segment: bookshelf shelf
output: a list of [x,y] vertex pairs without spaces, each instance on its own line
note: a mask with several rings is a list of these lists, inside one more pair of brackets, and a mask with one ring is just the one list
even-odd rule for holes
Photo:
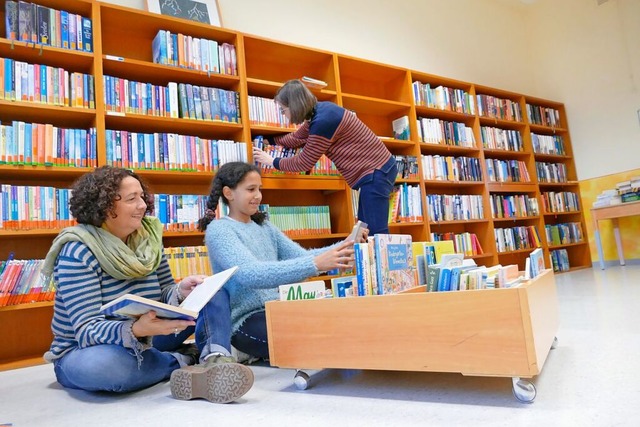
[[485,126],[496,127],[505,129],[520,130],[524,130],[526,124],[523,122],[514,121],[484,116],[480,116],[479,121],[480,125]]
[[477,157],[481,151],[481,149],[473,147],[465,147],[453,145],[442,144],[438,144],[420,143],[419,145],[420,149],[423,154],[437,154],[449,156],[456,156]]
[[58,124],[64,127],[87,127],[96,121],[96,111],[93,109],[52,105],[30,102],[0,100],[0,120],[10,120],[18,118],[24,122],[45,123],[43,122]]
[[557,245],[549,245],[549,250],[552,250],[564,248],[575,246],[579,246],[586,245],[589,243],[585,241],[579,241],[581,242],[569,243]]
[[93,54],[74,50],[58,48],[27,43],[19,41],[14,41],[4,38],[0,38],[0,57],[5,58],[11,58],[31,63],[39,63],[46,62],[47,65],[78,71],[89,72],[94,60]]
[[529,158],[531,155],[530,153],[523,151],[514,151],[494,149],[485,149],[483,150],[485,158],[508,159],[517,159],[521,160]]
[[[235,31],[93,0],[35,0],[39,4],[76,13],[92,19],[94,52],[84,52],[29,45],[0,38],[0,56],[90,74],[95,78],[96,109],[74,108],[0,99],[0,120],[48,123],[61,127],[96,128],[98,165],[106,163],[106,129],[151,133],[175,133],[213,139],[224,139],[247,143],[247,156],[251,162],[251,139],[257,135],[273,135],[290,132],[294,129],[250,124],[248,96],[271,98],[285,81],[306,76],[327,82],[325,89],[311,91],[322,101],[332,101],[354,111],[385,143],[393,155],[415,156],[418,160],[418,179],[397,181],[419,187],[424,221],[389,224],[392,232],[412,235],[413,241],[427,241],[432,232],[475,233],[485,253],[472,257],[488,265],[507,260],[523,265],[529,250],[501,253],[496,252],[494,228],[514,223],[538,228],[547,261],[551,249],[544,236],[544,226],[568,220],[579,223],[585,231],[584,212],[554,213],[534,217],[430,223],[428,215],[426,194],[464,194],[482,196],[485,218],[490,216],[490,194],[519,193],[536,198],[542,207],[542,191],[579,191],[565,108],[561,103],[326,51],[259,37]],[[172,82],[214,87],[238,92],[241,123],[231,123],[106,112],[104,101],[103,76],[112,76],[160,85]],[[275,206],[329,206],[332,233],[295,237],[304,247],[316,247],[334,242],[347,236],[355,220],[351,190],[340,176],[273,174],[263,174],[263,202]],[[238,75],[209,74],[205,72],[153,63],[152,40],[160,30],[235,45]],[[480,116],[478,109],[472,114],[418,105],[414,98],[414,85],[417,81],[435,88],[440,85],[465,92],[464,96],[486,95],[509,100],[520,106],[523,122]],[[35,304],[12,310],[0,310],[0,324],[14,325],[16,339],[24,340],[27,331],[36,330],[43,334],[28,338],[24,354],[9,340],[0,352],[0,368],[38,359],[50,342],[51,305],[40,306]],[[88,168],[0,165],[0,178],[3,184],[68,187]],[[208,195],[213,173],[152,170],[136,170],[157,193]],[[483,173],[483,181],[442,181],[425,179],[422,157],[427,155],[477,158]],[[58,229],[0,231],[0,257],[6,258],[11,251],[18,258],[44,258]],[[475,148],[424,143],[419,140],[418,119],[423,117],[462,123],[474,134]],[[526,164],[532,183],[488,183],[485,162],[486,158],[521,160]],[[518,131],[522,137],[524,152],[514,152],[482,149],[481,126]],[[535,161],[565,164],[569,181],[564,183],[537,183]],[[563,138],[566,156],[533,153],[532,133]],[[527,104],[559,110],[559,127],[531,124],[526,113]],[[582,244],[565,245],[572,270],[592,265],[588,245]],[[201,244],[202,232],[165,232],[166,246]],[[392,120],[408,116],[410,131],[409,141],[393,139]],[[4,8],[0,8],[0,35],[5,33]]]
[[504,218],[493,218],[494,223],[499,222],[497,223],[509,222],[530,221],[538,221],[540,220],[540,216],[533,216],[529,217],[524,217]]
[[165,85],[169,82],[188,82],[195,85],[217,87],[230,90],[237,90],[240,80],[239,76],[218,74],[159,64],[151,62],[133,59],[115,60],[109,55],[103,55],[103,70],[105,75],[116,76],[123,76],[130,80]]
[[156,132],[166,132],[197,136],[215,139],[240,139],[243,128],[242,124],[217,121],[210,121],[181,118],[157,117],[138,114],[126,113],[122,114],[118,113],[107,113],[105,116],[105,124],[108,129],[128,130],[151,133]]

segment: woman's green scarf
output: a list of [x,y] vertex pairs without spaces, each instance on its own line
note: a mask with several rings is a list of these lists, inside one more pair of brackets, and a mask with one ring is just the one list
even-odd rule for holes
[[124,280],[146,276],[157,269],[162,259],[162,234],[163,226],[157,217],[143,217],[142,222],[142,227],[131,234],[128,238],[126,244],[120,239],[107,230],[91,225],[81,224],[63,229],[54,240],[45,260],[41,273],[47,278],[51,277],[56,260],[62,248],[66,243],[76,241],[86,244],[96,258],[103,270],[115,279]]

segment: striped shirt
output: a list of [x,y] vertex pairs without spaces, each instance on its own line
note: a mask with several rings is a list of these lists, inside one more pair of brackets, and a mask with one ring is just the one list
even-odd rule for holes
[[87,246],[81,242],[71,242],[64,245],[59,255],[54,268],[54,278],[57,288],[54,304],[54,312],[51,326],[54,338],[49,351],[44,356],[48,362],[60,358],[73,349],[105,344],[119,345],[132,349],[139,356],[141,352],[150,347],[150,337],[138,339],[132,333],[133,320],[128,318],[106,317],[99,312],[101,306],[127,293],[134,294],[155,300],[177,305],[177,293],[168,263],[164,256],[157,270],[144,277],[125,280],[114,279],[101,268],[96,258]]
[[354,186],[360,179],[381,167],[389,160],[391,154],[382,141],[353,113],[331,102],[319,102],[316,106],[316,111],[312,118],[306,121],[293,133],[275,138],[276,143],[285,147],[292,148],[304,147],[301,153],[293,157],[274,159],[274,168],[285,171],[310,171],[324,153],[332,161],[350,187]]

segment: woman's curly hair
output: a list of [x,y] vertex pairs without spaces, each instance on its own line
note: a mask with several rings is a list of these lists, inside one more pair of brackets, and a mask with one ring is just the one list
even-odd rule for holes
[[115,217],[115,202],[121,197],[118,193],[121,183],[125,177],[133,177],[140,182],[143,192],[142,197],[147,206],[146,214],[152,213],[154,208],[153,195],[149,193],[148,187],[135,172],[127,169],[108,166],[102,166],[82,176],[74,182],[69,203],[71,213],[79,224],[88,224],[100,227],[109,216]]

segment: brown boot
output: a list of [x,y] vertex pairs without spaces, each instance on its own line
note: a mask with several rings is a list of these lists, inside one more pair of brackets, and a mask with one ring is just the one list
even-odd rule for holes
[[246,366],[236,363],[234,357],[218,355],[214,355],[207,358],[204,363],[175,370],[171,373],[170,384],[172,396],[177,399],[186,400],[197,398],[202,398],[215,403],[227,403],[235,401],[249,391],[253,384],[254,379],[253,372]]

